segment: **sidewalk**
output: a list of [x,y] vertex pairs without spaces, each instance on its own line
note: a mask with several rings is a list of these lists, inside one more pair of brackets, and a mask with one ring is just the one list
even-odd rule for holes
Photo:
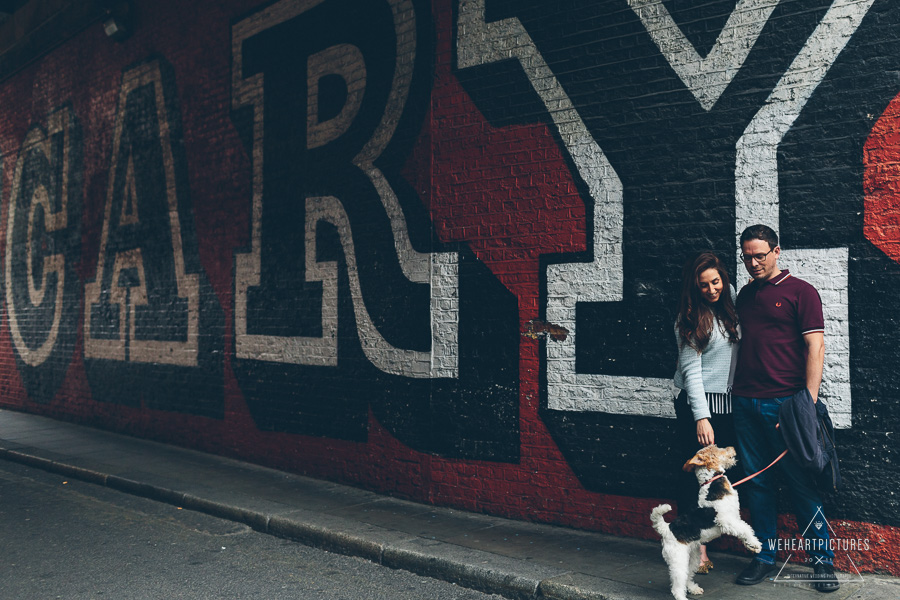
[[[346,486],[293,475],[229,459],[8,410],[0,410],[0,458],[33,466],[133,494],[244,523],[259,531],[339,553],[365,558],[377,563],[512,598],[635,600],[663,600],[671,598],[667,572],[658,543],[509,520],[403,501]],[[782,600],[827,598],[873,600],[900,598],[900,579],[864,574],[861,581],[844,582],[839,592],[821,596],[807,584],[791,585],[770,581],[748,588],[731,583],[748,559],[712,552],[715,570],[696,579],[705,590],[704,598],[742,599],[765,598]],[[780,574],[809,572],[792,564]]]

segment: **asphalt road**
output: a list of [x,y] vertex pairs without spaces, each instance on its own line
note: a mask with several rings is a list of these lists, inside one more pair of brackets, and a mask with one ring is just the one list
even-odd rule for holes
[[491,596],[401,571],[392,570],[363,560],[329,553],[253,531],[247,526],[81,482],[13,463],[0,461],[0,600],[96,599],[135,600],[209,599],[410,600],[500,600],[500,596]]

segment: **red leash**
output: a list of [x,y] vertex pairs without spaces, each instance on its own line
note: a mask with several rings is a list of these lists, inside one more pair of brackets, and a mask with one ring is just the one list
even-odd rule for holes
[[[733,488],[734,487],[738,486],[747,481],[755,477],[763,472],[775,464],[787,454],[788,450],[786,448],[781,454],[772,461],[769,465],[753,474],[746,477],[735,483],[731,484]],[[723,472],[722,474],[717,475],[709,480],[703,485],[706,485],[711,483],[717,479],[726,476]]]

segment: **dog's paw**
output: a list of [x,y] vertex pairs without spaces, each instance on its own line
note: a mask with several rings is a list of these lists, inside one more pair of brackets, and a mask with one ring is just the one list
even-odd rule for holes
[[700,586],[692,582],[687,586],[687,592],[692,595],[702,595],[704,591]]
[[754,537],[748,541],[745,545],[750,551],[754,553],[758,553],[762,550],[762,546],[758,539]]

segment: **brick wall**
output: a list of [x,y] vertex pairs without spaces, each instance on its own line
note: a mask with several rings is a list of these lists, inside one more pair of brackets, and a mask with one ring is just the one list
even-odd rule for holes
[[837,537],[871,540],[868,550],[837,557],[843,567],[897,572],[900,501],[891,488],[897,469],[900,258],[896,164],[900,155],[900,15],[887,0],[572,1],[555,5],[529,0],[230,2],[136,2],[136,32],[121,44],[106,38],[98,22],[0,83],[4,317],[0,332],[0,405],[224,454],[435,504],[649,538],[649,509],[670,496],[681,457],[675,457],[671,384],[675,355],[672,330],[681,264],[699,250],[721,254],[739,284],[747,279],[736,259],[738,234],[748,224],[765,222],[781,234],[784,266],[818,286],[825,305],[827,357],[822,394],[837,423],[845,488],[825,503]]

